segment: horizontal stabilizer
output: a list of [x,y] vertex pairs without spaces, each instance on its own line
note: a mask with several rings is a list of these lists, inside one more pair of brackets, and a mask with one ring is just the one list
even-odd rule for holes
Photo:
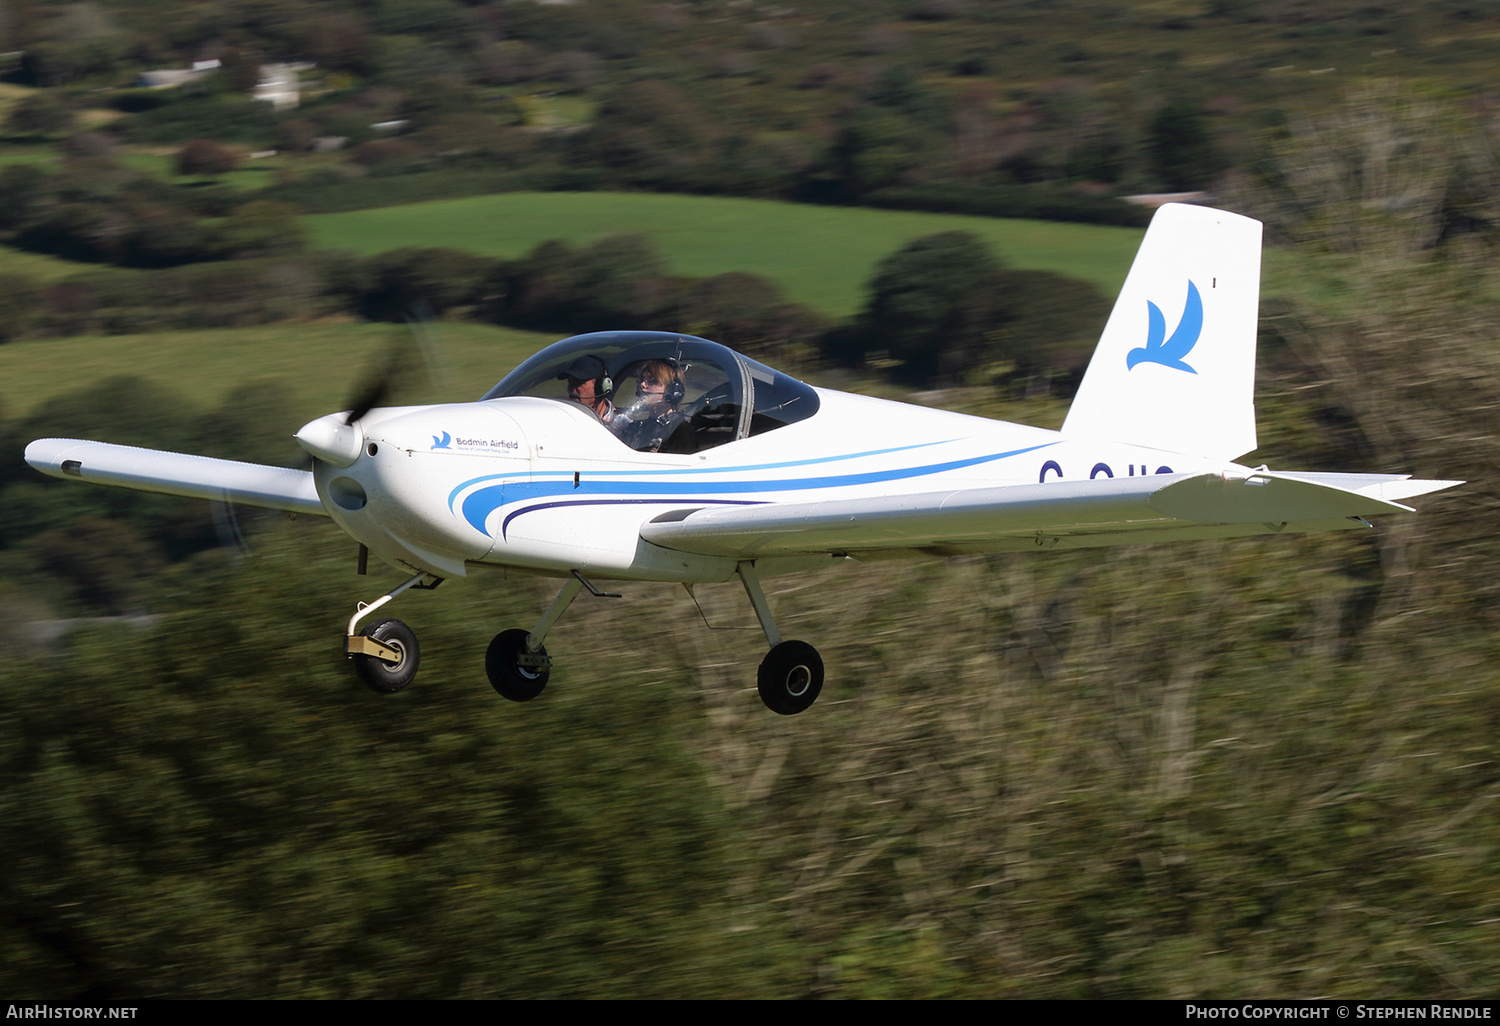
[[310,515],[328,515],[318,497],[311,472],[84,440],[50,438],[32,441],[24,451],[27,464],[49,476],[172,495],[225,501]]

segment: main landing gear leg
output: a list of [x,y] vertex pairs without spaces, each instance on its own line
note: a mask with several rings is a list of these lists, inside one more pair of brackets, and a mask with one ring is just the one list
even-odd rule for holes
[[758,689],[763,702],[771,711],[784,715],[792,715],[804,711],[812,705],[820,693],[824,678],[823,663],[817,651],[804,641],[782,641],[755,572],[753,562],[740,562],[737,571],[771,648],[758,668]]
[[357,674],[373,690],[380,693],[393,693],[401,690],[415,677],[420,659],[420,651],[414,632],[402,621],[388,618],[376,621],[359,634],[354,632],[358,622],[406,590],[418,586],[428,574],[422,571],[370,604],[359,603],[356,614],[351,618],[346,632],[345,653],[352,660]]
[[564,586],[542,618],[530,632],[520,629],[506,630],[496,635],[489,646],[486,656],[486,673],[494,690],[508,700],[520,702],[532,700],[547,686],[552,662],[543,644],[546,635],[584,588],[597,597],[619,598],[620,594],[600,592],[577,571],[573,571],[573,578]]

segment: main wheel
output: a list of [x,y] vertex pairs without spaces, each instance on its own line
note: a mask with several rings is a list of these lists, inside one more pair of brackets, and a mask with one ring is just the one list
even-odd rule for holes
[[772,711],[785,716],[802,712],[812,705],[820,693],[824,678],[824,668],[820,656],[811,645],[800,641],[784,641],[771,649],[760,665],[758,672],[758,689],[763,702]]
[[395,619],[382,619],[365,628],[361,633],[396,651],[400,657],[399,661],[390,663],[371,655],[357,654],[352,656],[356,672],[369,688],[379,693],[396,693],[409,684],[416,674],[420,659],[419,646],[414,632],[402,621]]
[[528,701],[538,696],[547,685],[551,666],[544,646],[530,658],[537,665],[523,666],[519,660],[526,656],[526,642],[529,632],[523,629],[510,629],[497,634],[489,646],[486,656],[486,672],[492,686],[497,693],[508,700],[519,702]]

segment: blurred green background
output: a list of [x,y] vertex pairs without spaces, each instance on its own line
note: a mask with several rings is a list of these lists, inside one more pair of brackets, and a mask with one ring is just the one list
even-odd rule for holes
[[[401,0],[197,5],[19,0],[0,11],[0,481],[0,602],[15,645],[0,703],[0,990],[23,1000],[218,997],[728,997],[1483,998],[1496,993],[1500,892],[1495,474],[1500,368],[1494,337],[1500,178],[1492,83],[1497,14],[1477,4],[876,0],[862,5]],[[430,352],[397,382],[399,402],[474,399],[541,344],[593,327],[672,327],[721,339],[812,382],[1051,427],[1060,422],[1149,213],[1123,196],[1191,189],[1268,225],[1257,390],[1261,445],[1244,463],[1468,480],[1365,533],[848,566],[765,582],[782,631],[819,647],[829,676],[817,706],[790,719],[766,712],[752,685],[764,642],[736,586],[697,588],[702,613],[680,588],[624,584],[624,600],[580,600],[547,639],[557,664],[544,697],[512,706],[485,684],[483,649],[495,631],[535,623],[554,585],[497,571],[401,598],[392,609],[420,635],[425,667],[405,692],[377,697],[355,681],[339,649],[346,618],[397,576],[355,577],[356,546],[329,524],[43,479],[20,461],[28,439],[60,434],[297,466],[293,430],[346,400],[390,346]],[[275,62],[303,62],[298,106],[276,109],[250,95]],[[873,315],[887,291],[921,295],[932,313],[899,336]],[[144,87],[140,75],[214,58],[219,68],[167,90]]]

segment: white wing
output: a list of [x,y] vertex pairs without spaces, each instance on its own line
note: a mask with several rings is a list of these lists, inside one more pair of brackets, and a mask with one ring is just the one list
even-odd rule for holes
[[221,500],[303,514],[326,516],[327,512],[318,497],[311,472],[84,440],[51,438],[32,441],[24,451],[27,464],[49,476],[179,496]]
[[1411,509],[1392,500],[1445,488],[1462,482],[1413,480],[1399,475],[1291,474],[1256,471],[1244,477],[1183,474],[1055,482],[824,502],[682,509],[664,513],[641,527],[641,538],[658,546],[703,554],[743,558],[816,553],[855,554],[920,551],[936,553],[1003,551],[1039,546],[1068,548],[1296,531],[1368,527],[1363,516]]

